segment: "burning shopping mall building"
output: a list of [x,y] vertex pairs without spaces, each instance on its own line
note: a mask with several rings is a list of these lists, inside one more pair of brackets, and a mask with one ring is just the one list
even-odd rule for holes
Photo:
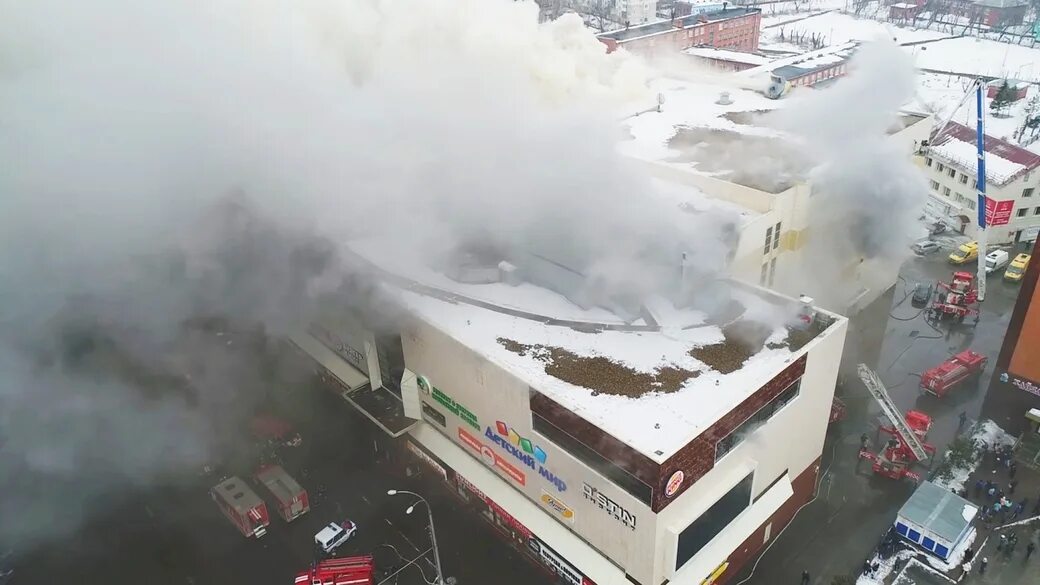
[[591,296],[582,275],[560,262],[531,253],[461,256],[436,270],[386,255],[379,243],[357,242],[349,250],[378,277],[378,286],[401,310],[396,334],[374,333],[344,314],[329,314],[292,338],[342,394],[467,500],[474,503],[529,556],[570,584],[638,585],[724,583],[767,545],[815,493],[823,444],[847,323],[844,318],[813,307],[809,298],[797,300],[733,281],[702,279],[694,284],[681,268],[671,290],[636,301]]

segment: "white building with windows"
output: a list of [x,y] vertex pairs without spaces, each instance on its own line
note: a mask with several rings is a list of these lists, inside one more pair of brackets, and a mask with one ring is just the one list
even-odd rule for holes
[[[330,315],[292,338],[314,360],[337,391],[390,434],[401,437],[420,465],[427,466],[523,553],[571,585],[694,585],[727,582],[777,535],[816,491],[822,449],[847,324],[846,319],[758,287],[728,280],[704,282],[620,311],[622,303],[573,300],[575,272],[555,259],[517,252],[506,257],[461,255],[436,270],[394,257],[377,241],[350,243],[348,251],[377,276],[382,290],[403,310],[399,336],[375,335],[353,321]],[[775,315],[768,325],[755,315]]]
[[[973,237],[978,233],[977,195],[976,190],[977,162],[976,130],[952,121],[928,149],[924,161],[924,168],[929,180],[929,209],[956,230]],[[985,135],[986,161],[986,196],[998,202],[1005,202],[1010,214],[1008,225],[987,229],[987,241],[992,244],[1012,244],[1025,238],[1034,239],[1040,220],[1040,155],[1000,139]]]
[[[713,199],[748,210],[740,226],[739,241],[729,268],[731,276],[794,296],[807,293],[817,298],[825,308],[851,317],[884,294],[897,282],[899,263],[852,256],[830,270],[838,272],[837,278],[813,279],[813,261],[807,257],[807,245],[812,229],[813,186],[803,178],[808,168],[798,170],[797,147],[792,147],[783,134],[758,121],[762,114],[782,106],[783,100],[770,100],[760,93],[715,82],[658,81],[662,104],[624,120],[632,139],[622,145],[622,152],[639,163],[652,176],[677,184],[687,185]],[[913,159],[919,146],[932,130],[932,117],[905,111],[888,135]],[[740,172],[740,165],[751,159],[765,171]]]

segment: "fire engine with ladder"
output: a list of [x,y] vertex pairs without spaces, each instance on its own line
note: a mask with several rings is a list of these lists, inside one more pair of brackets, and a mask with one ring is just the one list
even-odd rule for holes
[[930,416],[915,410],[908,411],[905,418],[891,399],[879,376],[864,364],[859,364],[858,373],[865,386],[881,407],[890,424],[879,426],[879,432],[883,432],[890,437],[880,451],[875,453],[863,445],[859,452],[859,457],[873,462],[872,469],[874,473],[892,479],[909,479],[919,483],[922,479],[921,475],[911,470],[912,465],[925,462],[935,454],[935,447],[924,442],[933,421]]
[[954,318],[961,322],[966,316],[978,315],[978,307],[979,295],[971,273],[963,271],[953,272],[952,280],[948,283],[940,281],[937,285],[937,296],[930,309],[931,314],[935,319]]

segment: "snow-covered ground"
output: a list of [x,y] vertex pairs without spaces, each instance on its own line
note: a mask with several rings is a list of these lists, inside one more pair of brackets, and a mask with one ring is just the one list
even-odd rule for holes
[[934,478],[932,482],[942,487],[958,492],[963,488],[970,475],[975,469],[987,450],[991,450],[996,446],[1008,446],[1014,444],[1015,438],[1002,429],[992,420],[986,420],[976,427],[971,437],[977,447],[975,453],[975,462],[969,467],[959,467],[951,469],[951,476],[947,478]]
[[874,40],[878,38],[893,38],[899,43],[903,43],[939,39],[950,35],[930,30],[901,27],[891,23],[859,18],[837,12],[829,12],[779,26],[773,26],[798,17],[796,16],[763,17],[762,40],[778,41],[782,30],[785,38],[789,38],[792,33],[804,32],[808,35],[812,34],[821,35],[828,46],[855,40]]

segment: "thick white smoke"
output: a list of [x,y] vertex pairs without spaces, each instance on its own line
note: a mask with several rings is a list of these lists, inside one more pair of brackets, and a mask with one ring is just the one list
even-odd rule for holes
[[848,276],[859,272],[861,282],[890,280],[910,252],[908,246],[917,231],[916,224],[928,190],[920,170],[911,161],[906,147],[891,139],[889,133],[899,126],[900,109],[914,97],[916,72],[909,56],[890,40],[882,39],[863,44],[852,59],[850,75],[825,90],[792,95],[790,106],[777,111],[773,118],[779,126],[799,137],[814,166],[809,179],[814,189],[809,202],[806,268],[797,273],[795,285],[820,292],[819,299],[828,306],[842,311],[857,292]]
[[[534,3],[500,0],[298,0],[99,0],[88,2],[0,0],[0,261],[0,298],[4,302],[0,362],[0,476],[14,478],[0,493],[0,538],[44,536],[56,523],[39,521],[60,507],[89,506],[92,497],[123,483],[158,480],[201,464],[220,443],[213,414],[251,406],[249,363],[206,363],[215,352],[184,334],[181,323],[192,316],[218,314],[282,333],[307,311],[316,286],[338,285],[337,250],[351,236],[377,233],[398,241],[401,253],[418,254],[431,244],[478,241],[555,250],[626,290],[653,285],[653,276],[630,270],[643,257],[684,247],[698,249],[709,266],[726,257],[714,219],[692,220],[644,195],[650,187],[615,153],[614,103],[645,92],[641,65],[621,54],[609,55],[574,15],[540,26]],[[194,389],[184,394],[177,383],[141,383],[139,369],[164,371],[169,354],[186,351]]]

